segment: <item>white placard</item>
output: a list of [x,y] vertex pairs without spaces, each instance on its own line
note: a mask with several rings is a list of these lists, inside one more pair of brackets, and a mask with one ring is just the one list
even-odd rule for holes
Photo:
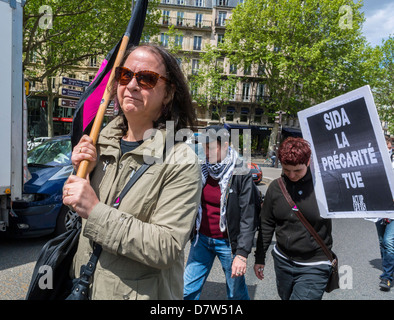
[[311,144],[313,165],[312,170],[314,176],[316,196],[321,216],[328,218],[366,218],[371,217],[394,218],[394,175],[386,143],[371,91],[369,85],[358,89],[323,103],[299,112],[298,115],[303,136]]

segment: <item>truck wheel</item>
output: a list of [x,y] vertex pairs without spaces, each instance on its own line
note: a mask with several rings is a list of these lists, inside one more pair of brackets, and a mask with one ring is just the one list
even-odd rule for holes
[[78,214],[67,206],[63,205],[59,213],[57,220],[55,232],[56,235],[59,235],[71,229],[76,227],[76,225],[81,222],[80,221]]

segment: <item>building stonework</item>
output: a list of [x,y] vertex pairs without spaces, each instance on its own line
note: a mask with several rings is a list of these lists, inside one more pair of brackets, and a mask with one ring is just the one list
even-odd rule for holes
[[[204,51],[205,45],[217,46],[225,35],[227,20],[231,17],[232,11],[238,4],[245,1],[229,0],[217,1],[191,0],[162,0],[159,6],[162,16],[160,22],[160,36],[155,40],[168,47],[169,38],[165,36],[170,28],[176,28],[176,43],[180,48],[180,62],[184,72],[189,77],[197,71],[199,66],[199,54]],[[262,140],[268,138],[274,124],[275,119],[269,111],[264,102],[269,102],[269,96],[264,83],[264,70],[259,66],[251,66],[247,68],[233,68],[225,56],[220,62],[223,66],[224,74],[235,74],[239,79],[233,95],[224,106],[196,106],[200,128],[219,123],[225,123],[235,128],[252,128],[252,135],[259,136],[257,146],[262,146]],[[285,134],[300,134],[298,118],[284,115],[281,123]]]
[[[223,39],[226,29],[226,22],[231,17],[232,11],[243,0],[161,0],[158,8],[162,15],[158,22],[160,31],[158,35],[143,40],[149,42],[158,42],[165,46],[169,47],[169,28],[175,28],[175,43],[180,50],[177,55],[182,68],[186,76],[190,79],[191,75],[198,70],[200,55],[207,45],[216,46]],[[213,124],[224,123],[242,128],[252,127],[254,133],[260,135],[259,143],[269,135],[274,123],[274,117],[269,115],[269,110],[265,107],[264,102],[269,100],[269,95],[264,84],[264,70],[259,66],[252,66],[245,68],[231,66],[227,58],[223,57],[220,62],[223,66],[223,74],[233,74],[239,77],[234,93],[226,105],[219,107],[200,107],[195,104],[200,127],[205,127]],[[71,126],[71,121],[74,109],[73,105],[63,101],[76,99],[62,95],[62,89],[81,91],[83,88],[61,84],[63,76],[91,82],[97,72],[103,56],[86,60],[73,70],[61,76],[54,78],[52,82],[52,89],[56,94],[54,112],[54,120],[55,134],[61,134],[68,133]],[[34,109],[29,125],[33,128],[42,128],[43,117],[41,108],[45,107],[45,95],[41,95],[28,98],[29,109]],[[299,131],[299,125],[297,117],[282,116],[282,129],[287,128],[294,133]],[[44,88],[44,84],[32,83],[31,90],[38,92]],[[32,128],[31,136],[42,135]]]

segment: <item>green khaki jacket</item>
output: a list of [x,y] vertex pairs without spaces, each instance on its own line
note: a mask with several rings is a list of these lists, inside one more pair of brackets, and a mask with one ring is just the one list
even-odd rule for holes
[[[156,130],[152,137],[146,140],[137,148],[121,156],[120,148],[121,130],[117,128],[121,119],[117,118],[101,131],[97,144],[99,159],[95,169],[91,175],[91,184],[99,198],[100,203],[94,207],[88,218],[83,220],[82,231],[71,272],[73,277],[79,277],[80,266],[87,263],[93,250],[92,242],[99,243],[103,248],[93,279],[90,292],[90,299],[183,299],[184,249],[195,220],[201,195],[201,173],[197,157],[191,148],[182,142],[170,148],[164,161],[162,161],[165,137],[165,130]],[[141,166],[144,161],[154,163],[133,186],[116,209],[112,205],[133,172]]]

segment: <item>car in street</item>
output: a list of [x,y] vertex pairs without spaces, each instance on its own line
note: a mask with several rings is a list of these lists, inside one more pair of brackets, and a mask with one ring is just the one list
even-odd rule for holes
[[63,186],[66,180],[73,171],[73,167],[71,163],[71,140],[70,136],[58,136],[45,141],[41,144],[28,152],[27,161],[29,170],[31,177],[24,185],[24,189],[22,199],[11,203],[11,211],[8,232],[11,236],[20,237],[34,237],[41,236],[53,233],[56,235],[64,232],[79,223],[79,219],[77,214],[67,206],[63,205],[62,198],[62,194]]
[[263,176],[263,175],[262,171],[259,165],[255,163],[251,162],[248,165],[249,168],[253,178],[253,180],[257,186],[262,180]]

